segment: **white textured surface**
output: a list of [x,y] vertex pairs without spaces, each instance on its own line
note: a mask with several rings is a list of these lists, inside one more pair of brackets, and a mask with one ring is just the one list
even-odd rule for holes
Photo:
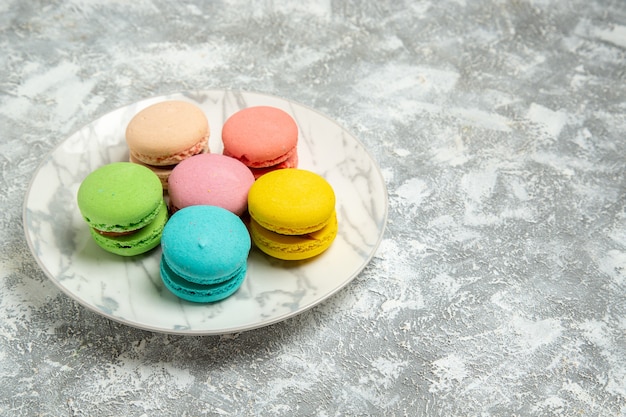
[[[270,415],[274,416],[397,415],[512,415],[601,416],[626,415],[626,104],[625,51],[626,4],[621,0],[556,2],[522,0],[317,2],[313,7],[294,0],[263,2],[68,1],[39,3],[10,0],[0,4],[0,169],[0,317],[0,415]],[[212,88],[258,91],[297,101],[331,116],[360,139],[380,164],[389,190],[390,214],[387,232],[374,260],[350,285],[323,304],[299,316],[266,328],[223,337],[167,336],[129,328],[90,312],[59,291],[44,275],[28,251],[21,224],[21,206],[30,178],[46,153],[84,125],[114,109],[157,94]]]

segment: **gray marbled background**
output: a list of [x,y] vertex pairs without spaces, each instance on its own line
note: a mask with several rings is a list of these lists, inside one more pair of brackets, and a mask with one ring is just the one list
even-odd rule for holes
[[[622,0],[569,1],[523,0],[327,1],[310,4],[294,0],[189,2],[102,0],[40,1],[5,0],[0,6],[0,205],[0,415],[105,416],[220,415],[315,416],[367,415],[492,416],[511,415],[626,416],[626,3]],[[35,170],[47,152],[81,126],[114,109],[146,97],[199,88],[221,88],[258,91],[300,102],[332,117],[362,140],[378,161],[390,191],[390,217],[385,237],[375,259],[351,285],[323,304],[295,318],[260,330],[219,337],[188,337],[154,334],[120,325],[91,313],[60,292],[39,270],[26,245],[21,218],[24,193]]]

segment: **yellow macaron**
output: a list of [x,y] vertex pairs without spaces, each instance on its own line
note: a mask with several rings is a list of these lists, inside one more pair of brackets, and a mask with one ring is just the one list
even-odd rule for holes
[[322,176],[307,170],[294,168],[277,170],[261,176],[251,187],[248,194],[248,208],[251,219],[250,229],[252,240],[259,249],[271,256],[286,260],[305,259],[319,254],[327,249],[335,238],[338,230],[335,209],[335,195],[332,187]]

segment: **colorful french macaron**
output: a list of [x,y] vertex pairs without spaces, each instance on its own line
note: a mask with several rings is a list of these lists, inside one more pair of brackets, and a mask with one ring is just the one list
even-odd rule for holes
[[255,106],[240,110],[229,117],[224,124],[222,130],[223,153],[240,161],[250,168],[255,178],[274,170],[286,168],[296,168],[298,164],[297,146],[298,138],[298,127],[293,118],[283,110],[269,106]]
[[203,154],[193,156],[181,162],[173,169],[168,181],[169,204],[170,212],[173,213],[185,207],[197,205],[210,205],[222,207],[240,216],[246,212],[247,208],[248,192],[255,180],[250,170],[241,162],[233,158],[220,154]]
[[133,117],[127,126],[125,135],[130,154],[129,160],[134,163],[140,163],[154,170],[162,181],[163,186],[167,187],[167,178],[173,167],[183,160],[193,155],[210,152],[208,143],[210,132],[208,120],[204,112],[199,107],[192,103],[178,100],[168,100],[151,105],[140,111]]
[[188,301],[203,303],[220,301],[234,294],[244,281],[247,271],[247,260],[251,246],[250,236],[242,220],[230,211],[216,206],[201,205],[186,207],[173,214],[165,226],[161,241],[162,253],[160,270],[163,283],[174,295]]
[[321,176],[308,170],[298,169],[284,169],[267,173],[255,181],[248,194],[248,209],[250,216],[250,232],[253,243],[263,252],[275,258],[286,260],[301,260],[310,258],[320,254],[328,249],[336,237],[338,229],[335,207],[335,195],[332,186]]
[[167,207],[164,201],[161,183],[156,175],[146,167],[128,162],[116,162],[101,167],[93,171],[82,181],[77,194],[77,203],[82,216],[89,226],[94,241],[102,248],[112,253],[124,256],[132,256],[144,253],[159,245],[163,229],[168,217]]

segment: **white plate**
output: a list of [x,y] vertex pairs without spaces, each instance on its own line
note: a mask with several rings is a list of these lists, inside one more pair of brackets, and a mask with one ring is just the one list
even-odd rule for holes
[[[359,141],[335,122],[314,110],[284,99],[256,93],[210,90],[176,94],[147,99],[114,111],[89,124],[59,144],[44,160],[36,172],[25,197],[24,210],[24,228],[29,247],[43,271],[65,293],[86,307],[113,320],[138,328],[165,333],[201,335],[234,333],[264,326],[284,320],[315,306],[351,282],[369,262],[381,241],[387,216],[387,192],[380,170]],[[270,258],[255,249],[251,251],[247,278],[238,292],[226,300],[213,304],[194,304],[177,299],[163,287],[159,274],[160,248],[136,257],[126,258],[109,254],[95,245],[77,207],[76,192],[85,176],[98,167],[111,162],[129,160],[124,136],[126,125],[137,112],[149,105],[167,99],[185,100],[196,104],[206,112],[211,129],[210,148],[213,153],[222,153],[221,128],[227,117],[242,108],[258,105],[268,105],[283,109],[293,116],[299,127],[299,167],[313,171],[325,177],[336,191],[339,232],[334,243],[325,253],[308,261],[284,262]]]

